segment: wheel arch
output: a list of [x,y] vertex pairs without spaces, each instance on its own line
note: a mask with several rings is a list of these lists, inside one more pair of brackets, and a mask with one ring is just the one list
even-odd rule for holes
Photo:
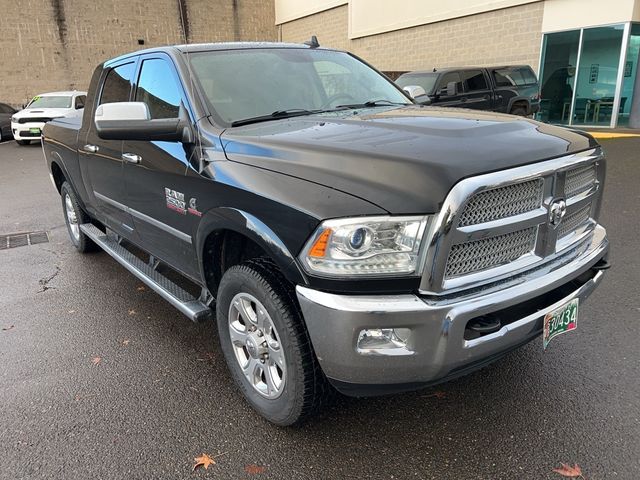
[[272,260],[287,280],[294,284],[307,284],[306,277],[296,261],[295,257],[272,229],[252,214],[235,208],[221,207],[206,213],[200,223],[196,237],[195,245],[202,279],[215,297],[218,282],[226,269],[248,258],[253,258],[259,256],[265,256]]
[[530,99],[526,97],[522,96],[517,96],[510,99],[507,112],[510,113],[515,108],[521,106],[525,108],[528,114],[531,109]]

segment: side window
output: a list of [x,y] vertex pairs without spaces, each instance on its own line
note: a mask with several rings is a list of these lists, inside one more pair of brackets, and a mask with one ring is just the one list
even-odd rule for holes
[[447,72],[439,79],[437,88],[436,89],[436,93],[439,93],[441,95],[446,95],[446,90],[448,83],[452,82],[456,82],[457,91],[460,93],[463,91],[461,78],[459,72]]
[[487,90],[488,86],[483,72],[482,70],[468,70],[463,72],[463,79],[466,85],[466,90],[470,92],[475,91]]
[[75,98],[75,109],[83,109],[85,105],[86,97],[85,95],[80,95]]
[[531,69],[532,68],[522,67],[524,68],[520,69],[522,76],[525,85],[529,85],[537,83],[537,79],[534,73]]
[[152,119],[175,118],[179,116],[179,110],[182,97],[180,88],[175,80],[173,67],[166,61],[162,59],[149,59],[143,61],[135,98],[135,101],[147,103],[150,113]]
[[135,63],[130,63],[124,64],[110,70],[104,82],[101,96],[99,104],[117,102],[125,102],[129,100],[131,85],[131,80],[135,71]]

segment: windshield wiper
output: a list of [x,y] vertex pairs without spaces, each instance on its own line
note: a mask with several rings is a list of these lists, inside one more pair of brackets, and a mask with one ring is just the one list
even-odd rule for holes
[[384,99],[380,99],[376,100],[370,100],[363,103],[356,104],[340,105],[335,108],[341,108],[345,107],[350,108],[377,107],[375,106],[401,105],[406,106],[411,105],[410,103],[396,102]]
[[270,114],[247,118],[234,121],[231,124],[232,127],[240,126],[255,123],[280,119],[313,114],[322,112],[325,110],[290,109],[285,110],[279,110],[275,111]]

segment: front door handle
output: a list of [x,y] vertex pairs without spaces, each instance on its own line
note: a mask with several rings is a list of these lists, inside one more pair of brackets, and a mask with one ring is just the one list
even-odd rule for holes
[[141,162],[142,158],[141,156],[136,154],[130,153],[126,153],[122,154],[122,159],[127,162],[130,163],[134,164],[138,164]]
[[83,147],[84,151],[91,153],[97,153],[99,149],[99,147],[95,145],[89,144],[88,144]]

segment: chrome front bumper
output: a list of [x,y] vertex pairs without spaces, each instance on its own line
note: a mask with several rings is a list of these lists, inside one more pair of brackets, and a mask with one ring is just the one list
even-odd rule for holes
[[[317,358],[325,374],[339,390],[351,395],[364,395],[412,389],[462,374],[479,367],[541,334],[544,315],[574,298],[585,300],[602,280],[604,272],[593,267],[607,256],[609,246],[605,229],[598,225],[589,241],[570,263],[546,266],[506,283],[465,296],[458,295],[454,298],[421,297],[413,294],[364,296],[331,294],[299,286],[295,289]],[[411,330],[406,351],[399,355],[359,354],[356,347],[359,333],[366,328],[406,328]],[[464,338],[467,323],[472,319],[531,301],[544,300],[546,295],[553,299],[542,307],[536,306],[532,313],[513,318],[498,331],[470,340]],[[567,285],[579,278],[585,280],[568,290]],[[563,292],[563,296],[558,300],[557,291]]]

